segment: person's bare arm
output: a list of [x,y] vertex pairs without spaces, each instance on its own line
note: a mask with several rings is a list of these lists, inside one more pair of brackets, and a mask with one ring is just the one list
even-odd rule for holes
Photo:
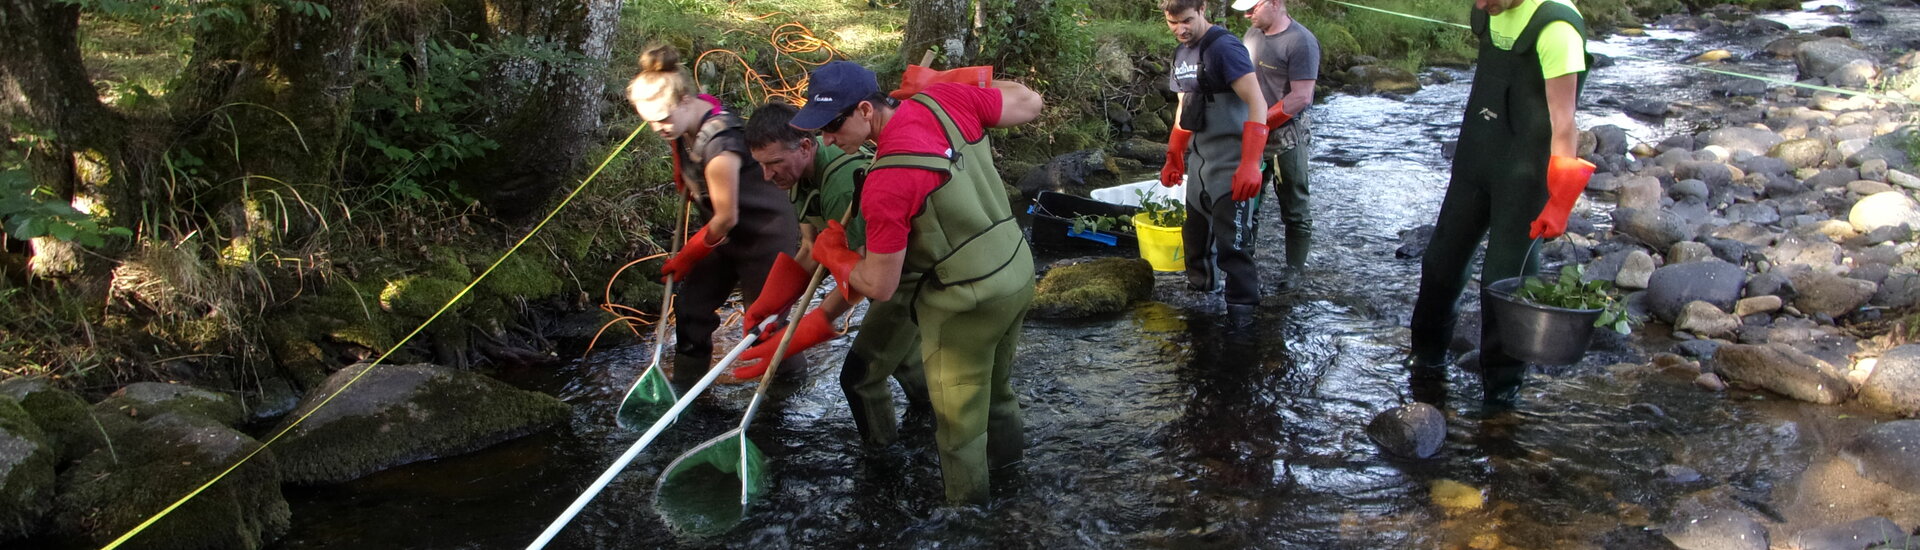
[[1040,94],[1017,82],[996,80],[991,83],[992,87],[1000,91],[1002,98],[1001,112],[998,121],[991,127],[998,128],[1005,128],[1022,124],[1036,119],[1041,113],[1044,106],[1044,100]]
[[1235,93],[1247,106],[1248,110],[1247,121],[1259,123],[1263,125],[1266,123],[1266,114],[1268,103],[1254,73],[1250,72],[1233,81],[1232,88]]
[[852,287],[859,294],[877,301],[889,300],[898,287],[904,263],[905,251],[881,254],[869,252],[855,266],[850,276]]
[[1572,73],[1546,80],[1546,95],[1552,129],[1551,155],[1571,157],[1577,156],[1579,132],[1574,122],[1575,103],[1578,91],[1578,73]]
[[1175,107],[1176,108],[1172,126],[1175,129],[1185,129],[1180,125],[1183,118],[1186,95],[1188,94],[1184,92],[1176,93]]
[[799,225],[800,245],[795,258],[802,268],[810,272],[816,268],[818,264],[813,261],[811,250],[818,229],[810,224],[803,223]]
[[1281,100],[1284,110],[1289,116],[1296,117],[1312,104],[1314,96],[1314,87],[1317,80],[1308,79],[1304,80],[1290,80],[1290,90]]
[[708,161],[705,170],[709,198],[714,211],[706,225],[708,245],[716,245],[723,241],[738,221],[738,211],[739,171],[742,161],[739,153],[725,152]]

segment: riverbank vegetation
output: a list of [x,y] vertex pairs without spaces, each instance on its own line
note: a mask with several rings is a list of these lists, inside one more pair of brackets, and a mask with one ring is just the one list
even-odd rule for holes
[[[742,112],[773,95],[799,96],[810,67],[838,57],[860,61],[893,80],[905,65],[902,49],[913,1],[793,0],[594,2],[561,8],[532,1],[375,3],[358,0],[241,0],[216,3],[29,2],[31,12],[4,25],[24,46],[3,62],[27,93],[8,100],[0,217],[8,232],[0,260],[0,376],[47,376],[98,393],[133,380],[180,380],[245,391],[273,378],[307,388],[341,365],[382,355],[456,295],[607,157],[606,169],[565,211],[391,360],[429,360],[462,367],[550,359],[549,320],[608,300],[650,309],[659,288],[642,276],[626,274],[607,297],[607,278],[628,261],[660,252],[677,212],[659,139],[645,134],[614,155],[638,122],[620,94],[642,45],[661,40],[687,51],[702,84]],[[1165,139],[1164,74],[1174,43],[1152,2],[984,0],[965,51],[939,51],[938,67],[985,63],[1040,90],[1050,101],[1040,123],[998,136],[1009,173],[1063,153],[1103,147],[1125,138]],[[1326,79],[1366,57],[1414,72],[1429,64],[1465,65],[1474,53],[1465,31],[1324,2],[1299,2],[1293,13],[1323,41]],[[1671,0],[1581,1],[1599,32],[1696,5]],[[1364,4],[1441,20],[1464,21],[1466,9],[1458,0],[1373,0]],[[1213,20],[1244,32],[1245,19],[1215,4]]]

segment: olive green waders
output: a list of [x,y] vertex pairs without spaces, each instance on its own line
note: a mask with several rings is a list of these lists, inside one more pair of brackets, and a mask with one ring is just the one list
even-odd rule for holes
[[[1481,272],[1482,283],[1539,272],[1539,255],[1531,250],[1530,225],[1549,198],[1545,184],[1552,134],[1541,64],[1534,48],[1541,30],[1553,21],[1568,21],[1584,36],[1586,29],[1577,11],[1551,0],[1538,9],[1510,51],[1493,46],[1485,11],[1473,11],[1473,28],[1480,41],[1479,55],[1452,169],[1452,178],[1441,207],[1432,240],[1423,258],[1420,289],[1411,320],[1412,343],[1410,362],[1416,398],[1433,393],[1417,386],[1444,378],[1445,355],[1457,320],[1457,302],[1471,270],[1470,260],[1483,237],[1488,241]],[[1480,353],[1485,401],[1491,409],[1511,407],[1522,383],[1527,365],[1505,353],[1496,319],[1483,308]]]
[[895,414],[893,396],[887,380],[891,377],[899,383],[912,410],[929,408],[928,391],[920,348],[920,332],[910,312],[911,293],[898,291],[892,300],[870,302],[868,310],[842,366],[840,381],[862,442],[884,447],[898,438],[898,424]]

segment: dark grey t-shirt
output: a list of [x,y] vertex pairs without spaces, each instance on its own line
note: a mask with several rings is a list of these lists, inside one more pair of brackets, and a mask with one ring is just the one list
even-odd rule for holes
[[1267,34],[1251,28],[1246,36],[1247,46],[1255,60],[1255,74],[1270,105],[1279,102],[1291,89],[1291,80],[1316,80],[1321,54],[1320,46],[1315,36],[1297,21],[1293,21],[1286,30],[1275,34]]

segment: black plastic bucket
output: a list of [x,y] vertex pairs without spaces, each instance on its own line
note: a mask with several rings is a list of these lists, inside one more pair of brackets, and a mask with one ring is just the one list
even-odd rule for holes
[[1494,318],[1507,355],[1527,362],[1542,365],[1564,365],[1578,362],[1585,354],[1602,309],[1568,309],[1528,303],[1517,299],[1512,294],[1521,287],[1523,279],[1517,277],[1497,281],[1482,288],[1482,307]]

